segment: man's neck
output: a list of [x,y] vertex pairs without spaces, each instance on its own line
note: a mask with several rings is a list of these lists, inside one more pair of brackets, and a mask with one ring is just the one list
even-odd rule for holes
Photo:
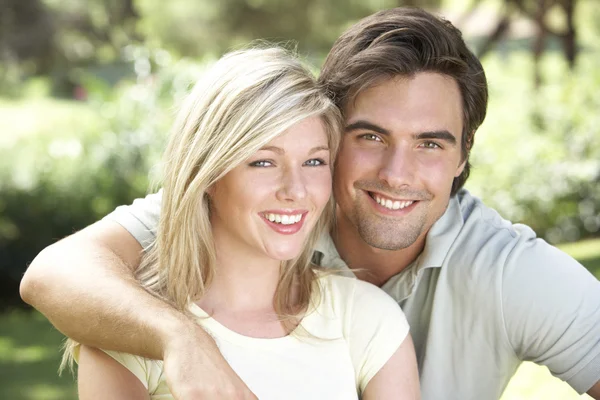
[[403,271],[415,261],[422,251],[424,247],[426,234],[420,237],[409,247],[399,250],[384,250],[372,247],[362,240],[356,228],[348,219],[338,215],[336,223],[331,235],[334,243],[340,256],[353,271],[358,278],[376,285],[380,287],[384,284],[392,277]]

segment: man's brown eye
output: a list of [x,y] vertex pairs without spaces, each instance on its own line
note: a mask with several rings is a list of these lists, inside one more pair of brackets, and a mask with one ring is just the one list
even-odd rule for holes
[[373,134],[365,134],[360,136],[361,138],[372,141],[378,141],[380,140],[378,136]]
[[428,141],[423,143],[423,146],[430,149],[441,148],[441,146],[435,142]]

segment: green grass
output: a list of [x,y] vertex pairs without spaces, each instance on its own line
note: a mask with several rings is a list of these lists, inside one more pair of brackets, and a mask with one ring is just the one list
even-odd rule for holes
[[[76,400],[75,382],[68,372],[61,377],[58,377],[56,372],[59,364],[59,350],[63,336],[57,331],[37,312],[21,312],[0,315],[0,398],[14,400]],[[519,369],[503,395],[501,400],[566,400],[588,398],[588,396],[580,396],[565,383],[551,376],[547,368],[530,363],[524,363]],[[600,278],[600,239],[595,239],[559,246],[584,264],[596,277]]]
[[600,280],[600,239],[590,239],[572,243],[570,243],[559,246],[562,250],[569,254],[580,262],[593,274]]
[[59,354],[63,336],[51,326],[49,322],[39,313],[19,311],[8,314],[0,315],[0,399],[15,400],[73,400],[77,398],[74,381],[70,374],[64,373],[62,377],[58,377],[57,370],[60,358]]

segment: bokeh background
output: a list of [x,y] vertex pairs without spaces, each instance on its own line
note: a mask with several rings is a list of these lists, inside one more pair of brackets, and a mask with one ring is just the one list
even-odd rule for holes
[[[490,89],[489,115],[477,134],[471,160],[475,168],[466,187],[511,220],[531,225],[540,236],[570,252],[598,277],[600,273],[600,27],[599,0],[171,0],[0,0],[0,399],[75,399],[73,377],[56,375],[62,337],[42,316],[24,306],[18,295],[18,284],[27,265],[42,248],[102,217],[118,205],[145,194],[152,179],[178,102],[205,66],[230,49],[240,47],[257,38],[296,46],[301,54],[317,71],[335,38],[355,21],[380,9],[404,5],[420,6],[446,17],[457,25],[486,68]],[[545,368],[524,363],[503,396],[503,400],[580,398],[567,385],[551,377]]]

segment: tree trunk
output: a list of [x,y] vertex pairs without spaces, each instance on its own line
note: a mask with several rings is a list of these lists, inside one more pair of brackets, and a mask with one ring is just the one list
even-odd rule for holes
[[533,44],[534,71],[534,86],[536,90],[542,85],[542,77],[540,71],[540,60],[545,47],[546,35],[546,31],[544,28],[545,23],[544,20],[548,7],[548,0],[537,0],[537,8],[535,14],[535,20],[537,27],[537,32]]
[[576,0],[563,0],[562,5],[565,13],[567,25],[566,32],[562,38],[563,46],[563,50],[566,58],[569,65],[570,69],[574,69],[576,60],[577,53],[576,38],[576,32],[574,20],[574,12]]

